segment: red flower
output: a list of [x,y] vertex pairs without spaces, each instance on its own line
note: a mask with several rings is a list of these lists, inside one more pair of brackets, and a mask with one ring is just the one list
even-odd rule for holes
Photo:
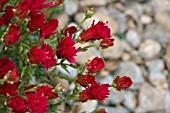
[[76,57],[76,53],[81,51],[79,50],[77,50],[74,46],[75,42],[73,41],[71,36],[69,36],[68,32],[65,38],[61,40],[59,38],[58,43],[58,45],[56,49],[57,51],[56,52],[58,57],[61,58],[65,58],[71,63],[75,63],[76,61],[74,57],[75,55]]
[[1,12],[3,7],[9,0],[0,0],[0,12]]
[[104,60],[101,58],[95,57],[92,61],[86,62],[85,65],[87,69],[89,72],[90,73],[94,73],[102,69],[103,67],[104,69],[105,63],[104,65]]
[[108,113],[104,110],[106,109],[101,109],[96,111],[95,109],[95,112],[91,112],[94,113]]
[[0,17],[0,19],[2,22],[1,21],[0,26],[2,26],[6,24],[9,24],[11,19],[14,17],[14,12],[12,11],[13,7],[11,6],[7,6],[5,11],[5,15],[4,13],[3,16]]
[[48,69],[48,67],[54,66],[56,63],[56,61],[53,49],[52,48],[50,45],[46,44],[43,42],[41,45],[41,46],[39,49],[37,45],[33,46],[32,49],[31,49],[28,57],[30,61],[30,63],[34,64],[38,64],[41,63],[44,68],[46,68],[47,71]]
[[8,80],[11,81],[18,82],[20,77],[19,78],[19,73],[17,69],[13,69],[9,74],[8,76]]
[[87,90],[85,90],[79,93],[79,97],[78,101],[85,102],[89,99],[91,99],[91,95],[89,90],[85,91]]
[[64,34],[68,33],[67,32],[71,35],[75,33],[77,30],[78,29],[74,26],[71,26],[67,28],[63,31],[66,32]]
[[38,29],[43,27],[45,21],[44,14],[43,12],[31,12],[30,15],[31,20],[28,25],[29,28],[31,32],[35,32],[34,31],[38,30]]
[[42,28],[41,26],[41,37],[42,35],[41,40],[43,40],[45,38],[46,39],[50,37],[50,36],[55,34],[56,32],[53,31],[56,30],[58,26],[58,20],[57,19],[53,19],[51,20],[50,21],[45,23],[43,26]]
[[20,31],[19,30],[19,26],[17,26],[13,24],[9,27],[9,29],[7,33],[7,34],[4,35],[3,40],[3,41],[6,47],[7,46],[8,47],[12,45],[19,40],[19,39],[21,35]]
[[109,89],[108,91],[109,85],[110,84],[100,84],[102,85],[95,83],[97,84],[94,84],[89,87],[88,87],[83,91],[79,94],[79,101],[85,102],[86,101],[89,99],[96,99],[102,102],[107,98],[109,94]]
[[42,9],[50,7],[54,5],[52,2],[45,4],[44,3],[48,0],[35,0],[37,1],[33,0],[25,0],[22,2],[20,2],[18,7],[16,8],[18,8],[16,14],[17,16],[21,18],[25,18],[29,12],[36,11],[37,12],[41,10]]
[[9,72],[7,71],[13,70],[16,66],[13,62],[9,60],[10,59],[6,56],[5,58],[0,58],[0,79],[4,79],[2,78]]
[[5,20],[3,16],[1,17],[0,18],[0,26],[4,26],[5,24]]
[[26,95],[26,101],[28,105],[28,109],[32,112],[37,113],[46,113],[48,109],[48,99],[42,95],[37,93],[30,93]]
[[49,98],[54,98],[58,97],[58,94],[53,92],[52,93],[53,88],[47,85],[42,85],[44,86],[38,86],[37,89],[37,93],[42,94],[45,96],[47,96]]
[[93,23],[91,27],[80,35],[81,42],[82,41],[86,41],[84,42],[91,40],[97,40],[106,38],[110,38],[111,37],[110,34],[111,31],[110,28],[108,28],[107,22],[105,23],[99,21],[95,26],[94,24],[94,20]]
[[7,82],[4,82],[2,86],[0,86],[0,94],[5,95],[3,96],[13,95],[17,95],[18,94],[17,87],[18,89],[18,84],[16,83],[11,84]]
[[121,77],[117,76],[115,80],[113,81],[115,85],[116,83],[116,89],[119,91],[123,89],[128,88],[132,85],[132,81],[130,77],[125,76]]
[[105,38],[101,41],[100,45],[102,48],[103,49],[110,47],[108,46],[113,46],[114,44],[114,39],[110,38]]
[[14,96],[16,97],[12,97],[6,100],[7,106],[12,109],[12,112],[17,113],[25,113],[27,110],[27,106],[26,101],[19,96]]
[[87,74],[89,75],[83,75],[77,76],[77,78],[76,82],[80,84],[80,85],[85,87],[88,86],[90,85],[88,84],[95,84],[96,83],[95,78],[94,76]]

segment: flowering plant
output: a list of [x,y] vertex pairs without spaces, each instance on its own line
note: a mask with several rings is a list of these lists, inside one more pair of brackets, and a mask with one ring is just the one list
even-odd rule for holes
[[[59,21],[56,19],[49,19],[48,12],[53,8],[60,7],[63,1],[61,0],[13,0],[0,0],[0,36],[1,40],[0,43],[1,47],[0,54],[0,104],[1,102],[0,112],[6,112],[10,110],[15,113],[23,113],[28,112],[39,113],[56,112],[58,111],[57,107],[62,103],[72,100],[83,102],[90,100],[98,100],[102,102],[109,96],[109,87],[115,88],[119,91],[132,85],[132,82],[130,78],[126,76],[122,77],[116,77],[112,84],[101,84],[95,80],[96,72],[104,68],[105,64],[103,58],[95,57],[94,59],[90,59],[83,65],[77,65],[75,57],[78,52],[85,52],[88,48],[93,47],[104,49],[114,45],[114,40],[111,36],[111,32],[107,22],[100,21],[96,24],[92,23],[91,27],[83,31],[80,28],[83,22],[89,18],[90,18],[94,15],[93,9],[88,9],[85,13],[85,17],[78,26],[72,26],[59,31],[57,29]],[[47,84],[52,78],[58,64],[68,73],[67,67],[69,66],[77,69],[79,74],[74,78],[67,76],[58,71],[57,72],[58,77],[59,77],[75,84],[72,94],[64,94],[65,89],[64,85],[58,83],[55,88]],[[82,47],[76,48],[75,44],[80,43],[85,43],[90,41],[92,45],[81,48]],[[92,111],[92,113],[105,113],[107,112],[103,109]],[[36,84],[32,84],[32,79],[36,77]],[[79,31],[81,32],[77,39],[75,34]],[[97,39],[99,44],[94,43]],[[70,63],[65,63],[66,60]]]

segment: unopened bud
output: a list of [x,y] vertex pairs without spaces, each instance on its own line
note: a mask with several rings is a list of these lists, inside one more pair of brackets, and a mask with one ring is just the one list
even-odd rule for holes
[[53,2],[55,6],[58,6],[62,4],[63,2],[63,0],[54,0]]
[[59,84],[55,87],[54,92],[58,93],[59,92],[65,92],[66,90],[64,86],[65,85]]
[[106,109],[102,109],[98,110],[95,110],[91,113],[108,113],[104,110]]
[[8,76],[7,79],[10,81],[18,82],[20,77],[19,78],[19,73],[17,69],[15,69],[11,71]]
[[92,17],[94,13],[94,9],[92,8],[88,9],[87,8],[85,15],[86,18],[91,18]]

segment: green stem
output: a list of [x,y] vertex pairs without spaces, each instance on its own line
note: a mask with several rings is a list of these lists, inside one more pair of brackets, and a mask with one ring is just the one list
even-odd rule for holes
[[22,81],[19,86],[19,88],[23,86],[24,82],[30,77],[27,75],[26,76]]
[[99,45],[97,44],[92,44],[94,45],[85,46],[87,47],[79,48],[79,49],[83,51],[84,50],[85,51],[89,48],[94,47],[99,48]]
[[114,87],[115,89],[116,85],[117,84],[109,84],[109,87]]
[[82,25],[86,20],[87,18],[86,17],[78,24],[77,29],[81,27],[79,26],[83,26]]
[[58,73],[58,77],[62,79],[64,79],[70,81],[70,82],[75,81],[75,78],[71,78],[60,73]]
[[33,41],[33,45],[34,45],[38,44],[42,42],[43,41],[39,40],[34,42]]
[[53,40],[49,43],[52,44],[58,42],[58,40],[54,39],[56,40]]
[[71,64],[62,63],[58,63],[54,66],[60,65],[64,65],[69,66],[73,68],[78,69],[79,67],[75,65]]

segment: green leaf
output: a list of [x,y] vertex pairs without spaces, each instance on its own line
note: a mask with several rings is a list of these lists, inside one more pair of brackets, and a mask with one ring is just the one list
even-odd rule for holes
[[67,68],[67,65],[61,64],[61,66],[66,72],[70,74],[70,73]]
[[82,113],[86,113],[86,111],[82,111],[84,112],[80,112]]
[[58,76],[59,78],[64,79],[70,81],[74,81],[74,78],[71,78],[62,74],[61,72],[58,72]]
[[26,67],[23,67],[21,73],[21,79],[23,77],[25,73]]
[[6,96],[0,95],[0,105],[4,105],[5,102],[7,98]]

